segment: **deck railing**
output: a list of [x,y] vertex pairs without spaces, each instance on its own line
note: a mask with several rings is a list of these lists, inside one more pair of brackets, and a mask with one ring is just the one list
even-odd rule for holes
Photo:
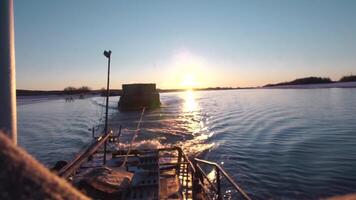
[[[77,171],[83,163],[87,162],[90,157],[104,144],[106,143],[109,138],[110,138],[111,134],[105,134],[95,139],[95,140],[90,146],[76,155],[75,158],[65,165],[58,173],[59,176],[65,179],[67,179]],[[102,156],[106,156],[106,152],[104,152]]]
[[[197,174],[199,175],[199,178],[203,188],[202,189],[206,191],[204,192],[211,195],[209,196],[213,196],[212,199],[216,199],[220,200],[224,198],[223,197],[221,189],[221,181],[223,177],[225,177],[232,187],[240,194],[242,198],[247,200],[251,200],[251,199],[247,194],[230,176],[221,166],[214,162],[212,162],[196,158],[194,158],[195,169]],[[214,168],[216,175],[216,179],[215,184],[208,178],[207,174],[206,174],[201,166],[201,164],[210,166]],[[204,187],[205,183],[209,184],[212,191],[208,190]]]
[[[191,191],[191,196],[193,199],[197,199],[198,194],[205,194],[206,198],[214,200],[221,200],[224,198],[222,194],[221,181],[224,177],[228,182],[240,195],[244,200],[252,200],[246,193],[230,176],[221,166],[216,163],[196,158],[192,162],[183,151],[180,147],[172,147],[168,148],[156,149],[160,152],[167,151],[177,151],[177,163],[161,163],[161,165],[176,165],[178,168],[178,176],[183,178],[179,180],[183,190],[182,193],[186,193],[186,197],[190,196],[188,191]],[[68,179],[74,175],[81,165],[88,161],[92,155],[96,152],[111,138],[112,134],[105,134],[95,139],[90,146],[76,155],[75,158],[62,168],[58,173],[61,178]],[[213,167],[215,171],[216,175],[215,181],[211,180],[203,170],[202,165]],[[122,150],[111,153],[114,158],[117,155],[126,155],[128,151]],[[129,153],[135,155],[140,154],[140,150],[133,150]],[[103,152],[103,157],[107,153]]]
[[[186,169],[189,174],[191,174],[192,188],[192,193],[193,199],[200,199],[195,195],[202,192],[206,194],[205,196],[213,200],[217,199],[218,200],[223,200],[222,188],[222,184],[221,182],[222,178],[226,178],[228,182],[239,194],[243,199],[248,200],[252,200],[247,194],[231,177],[221,166],[216,163],[196,158],[191,162],[187,155],[183,151],[180,147],[173,147],[171,148],[167,148],[159,149],[159,151],[177,151],[178,153],[177,165],[180,167],[183,165],[186,165]],[[202,165],[206,165],[214,168],[216,173],[216,177],[215,184],[208,178],[207,174],[203,171]],[[180,184],[187,187],[189,181],[184,181],[184,179],[180,179]],[[211,187],[207,188],[207,184]]]

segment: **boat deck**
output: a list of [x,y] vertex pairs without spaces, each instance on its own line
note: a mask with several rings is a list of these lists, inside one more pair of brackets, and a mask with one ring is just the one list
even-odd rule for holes
[[[107,161],[105,167],[110,168],[111,170],[119,172],[124,170],[133,174],[132,178],[130,181],[130,186],[128,190],[119,194],[119,199],[137,200],[138,199],[150,199],[154,200],[163,199],[170,199],[174,200],[187,199],[192,199],[192,176],[188,169],[188,163],[183,162],[179,165],[177,152],[157,150],[141,150],[143,151],[133,150],[127,157],[127,161],[124,167],[123,165],[127,152],[128,151],[116,151],[108,153],[106,156]],[[100,152],[93,155],[89,161],[80,166],[73,178],[73,183],[77,183],[87,176],[88,172],[94,169],[103,167],[103,153]]]
[[[236,199],[251,199],[244,191],[227,173],[223,168],[216,163],[196,158],[193,159],[194,165],[179,147],[175,147],[143,150],[139,149],[125,150],[115,150],[116,141],[107,134],[97,138],[85,149],[77,154],[72,161],[71,161],[58,171],[58,175],[67,180],[88,196],[94,199],[137,200],[141,199],[154,200],[162,199],[181,200],[207,200],[225,199],[224,191],[234,191],[233,197],[239,197]],[[212,179],[208,177],[205,169],[212,168],[216,176]],[[223,179],[230,185],[228,189],[220,183]],[[108,142],[109,148],[105,148],[105,142]]]

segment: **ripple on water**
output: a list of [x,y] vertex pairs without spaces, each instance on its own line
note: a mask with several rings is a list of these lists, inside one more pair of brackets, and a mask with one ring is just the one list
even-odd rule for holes
[[[356,89],[274,90],[254,90],[207,91],[180,93],[166,93],[161,95],[162,108],[146,112],[136,146],[145,147],[158,147],[174,145],[182,146],[188,154],[199,154],[205,158],[220,163],[241,185],[255,199],[315,199],[328,196],[356,192],[356,122]],[[68,159],[89,141],[91,133],[87,130],[103,120],[105,99],[101,97],[94,97],[66,104],[62,99],[27,99],[19,102],[19,143],[44,163],[50,165],[60,159]],[[122,124],[122,147],[130,141],[139,119],[140,112],[129,112],[121,113],[116,109],[118,96],[110,99],[110,126],[116,133]]]

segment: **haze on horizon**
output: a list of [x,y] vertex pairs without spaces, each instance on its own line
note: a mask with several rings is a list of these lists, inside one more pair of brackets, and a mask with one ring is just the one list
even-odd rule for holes
[[85,85],[97,90],[105,86],[107,65],[106,59],[101,53],[107,49],[112,50],[111,88],[120,88],[122,83],[155,82],[159,88],[214,87],[218,86],[229,87],[261,86],[266,84],[287,81],[307,76],[322,76],[337,80],[344,75],[356,74],[356,0],[303,0],[295,1],[291,0],[211,1],[124,1],[108,0],[102,1],[86,0],[68,1],[70,0],[55,1],[35,0],[31,1],[17,0],[15,4],[15,29],[17,84],[18,89],[60,90],[67,86],[80,86]]

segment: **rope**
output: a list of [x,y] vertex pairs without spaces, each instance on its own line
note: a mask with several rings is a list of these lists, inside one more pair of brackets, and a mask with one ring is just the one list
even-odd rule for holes
[[139,133],[142,120],[145,110],[145,107],[143,107],[141,115],[138,123],[137,126],[136,130],[133,137],[132,138],[130,145],[124,160],[123,164],[121,165],[121,169],[122,168],[126,165],[128,156],[130,152],[134,142],[136,138],[138,133]]

